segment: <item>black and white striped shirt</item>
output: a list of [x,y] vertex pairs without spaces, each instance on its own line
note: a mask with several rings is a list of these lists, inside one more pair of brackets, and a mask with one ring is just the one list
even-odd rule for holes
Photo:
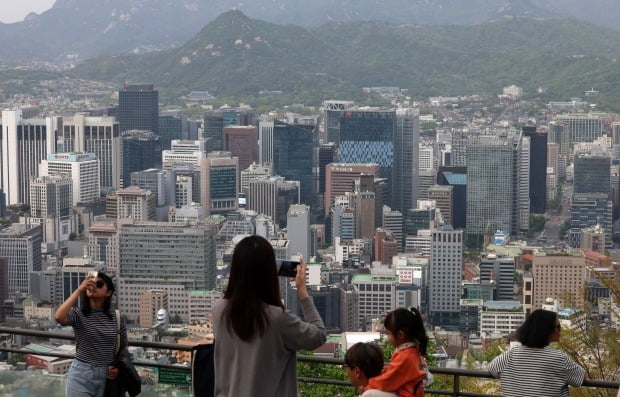
[[585,370],[573,361],[563,352],[552,348],[548,346],[544,348],[534,348],[523,346],[515,346],[494,359],[489,365],[489,372],[495,377],[501,378],[501,387],[504,397],[538,397],[542,396],[549,397],[569,397],[568,385],[580,386],[584,380]]
[[[75,357],[81,361],[95,365],[107,365],[113,362],[115,357],[117,329],[115,312],[112,309],[112,315],[110,319],[102,310],[93,309],[87,317],[78,309],[74,307],[69,314],[69,323],[74,329],[76,340],[76,353]],[[127,336],[124,320],[121,319],[121,325],[120,329],[121,339],[121,346],[127,346]]]

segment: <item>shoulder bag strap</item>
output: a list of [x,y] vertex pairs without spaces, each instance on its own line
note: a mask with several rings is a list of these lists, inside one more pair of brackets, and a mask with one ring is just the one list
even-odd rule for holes
[[120,320],[121,322],[120,314],[119,310],[115,310],[116,324],[117,328],[116,345],[115,353],[118,354],[120,350]]

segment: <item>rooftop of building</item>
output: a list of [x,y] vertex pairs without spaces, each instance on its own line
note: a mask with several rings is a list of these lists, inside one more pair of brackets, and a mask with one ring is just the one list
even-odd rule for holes
[[18,236],[28,231],[33,228],[33,226],[24,224],[17,223],[13,223],[1,229],[0,230],[0,237],[11,237]]
[[485,301],[484,306],[488,309],[494,310],[509,311],[513,311],[522,310],[522,305],[519,301],[515,301],[511,300],[512,301]]
[[560,256],[583,257],[585,256],[584,252],[580,250],[549,249],[551,250],[541,250],[534,253],[534,256],[540,257],[543,256],[556,256],[554,257]]
[[398,276],[394,275],[380,274],[382,275],[364,274],[355,274],[353,277],[352,282],[362,283],[365,282],[391,283],[398,279]]

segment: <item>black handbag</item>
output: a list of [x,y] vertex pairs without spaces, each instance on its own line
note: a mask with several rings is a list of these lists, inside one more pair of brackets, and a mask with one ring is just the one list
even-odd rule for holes
[[125,393],[129,393],[131,397],[137,396],[141,391],[141,380],[132,362],[128,349],[120,347],[120,312],[115,310],[116,314],[117,326],[116,355],[115,360],[112,365],[116,366],[119,371],[118,377],[113,380],[107,379],[104,396],[108,397],[125,396]]
[[192,348],[193,352],[192,358],[191,373],[193,396],[198,397],[213,397],[215,389],[214,358],[214,343],[210,344],[204,344],[195,346]]

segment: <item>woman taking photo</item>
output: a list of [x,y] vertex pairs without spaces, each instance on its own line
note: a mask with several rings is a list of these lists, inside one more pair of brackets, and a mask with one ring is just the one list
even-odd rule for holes
[[[114,360],[118,332],[115,313],[111,306],[111,300],[115,289],[111,278],[102,272],[92,272],[56,311],[55,318],[57,322],[63,325],[71,325],[74,330],[76,341],[76,354],[67,377],[66,396],[75,397],[103,397],[107,379],[115,379],[118,375],[118,368],[110,365]],[[121,320],[120,331],[121,346],[127,346],[127,337],[125,325]],[[73,307],[80,299],[80,308]]]
[[585,377],[585,370],[569,358],[564,352],[551,348],[549,344],[560,340],[561,326],[556,312],[544,310],[533,311],[517,331],[517,336],[522,345],[514,347],[492,360],[489,366],[489,372],[495,377],[501,378],[501,388],[504,396],[509,397],[539,397],[543,395],[549,397],[569,397],[568,385],[575,386],[581,386]]
[[286,312],[281,299],[274,252],[270,243],[262,237],[254,235],[242,239],[234,248],[229,281],[223,299],[215,304],[212,312],[215,342],[215,396],[255,396],[268,397],[297,396],[296,351],[303,349],[314,349],[324,344],[326,336],[324,325],[306,288],[306,265],[304,261],[298,266],[295,281],[298,296],[305,321],[293,314]]

